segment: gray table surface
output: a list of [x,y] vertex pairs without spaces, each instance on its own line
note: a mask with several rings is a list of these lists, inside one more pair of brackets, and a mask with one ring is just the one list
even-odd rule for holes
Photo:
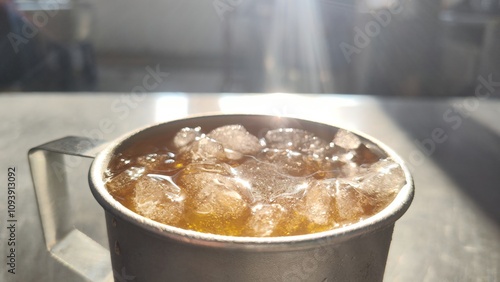
[[[27,158],[27,150],[42,143],[68,135],[87,136],[98,132],[103,139],[111,140],[129,131],[152,123],[181,118],[188,115],[212,112],[235,113],[258,113],[300,117],[344,126],[366,132],[389,145],[406,160],[415,179],[416,193],[414,201],[409,210],[396,224],[385,275],[385,281],[500,281],[500,100],[492,98],[462,98],[431,100],[425,99],[377,98],[366,96],[332,95],[289,95],[281,94],[259,95],[158,93],[143,97],[134,97],[129,94],[77,94],[37,93],[27,94],[5,93],[0,96],[0,281],[80,281],[81,279],[46,252]],[[90,194],[86,181],[89,160],[68,172],[73,191],[75,226],[101,242],[106,245],[104,224],[100,219],[103,213]],[[16,275],[7,272],[6,258],[8,254],[7,237],[7,167],[17,167],[16,242]],[[112,123],[112,127],[104,133],[98,126],[102,119]],[[436,130],[441,132],[441,137],[436,139]]]

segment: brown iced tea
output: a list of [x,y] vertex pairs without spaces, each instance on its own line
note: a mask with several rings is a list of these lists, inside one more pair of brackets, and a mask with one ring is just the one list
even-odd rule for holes
[[226,125],[204,133],[201,128],[183,128],[173,138],[161,146],[141,145],[140,154],[128,155],[120,154],[115,157],[108,168],[107,189],[115,199],[131,210],[150,219],[173,226],[208,233],[236,236],[284,236],[314,233],[352,224],[379,212],[391,202],[405,182],[404,172],[398,164],[383,154],[371,144],[365,143],[356,135],[340,128],[332,140],[324,140],[307,131],[291,128],[281,128],[267,131],[261,139],[249,133],[242,125]]

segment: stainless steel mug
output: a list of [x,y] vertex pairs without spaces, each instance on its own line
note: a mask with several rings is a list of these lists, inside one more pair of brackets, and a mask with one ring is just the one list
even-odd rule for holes
[[[32,149],[29,154],[32,172],[47,248],[59,259],[89,280],[105,280],[114,277],[115,281],[313,281],[321,282],[342,281],[382,281],[395,221],[401,217],[412,201],[414,190],[412,177],[402,160],[388,147],[371,137],[356,132],[364,141],[379,147],[382,152],[400,164],[406,176],[406,183],[392,203],[376,215],[352,225],[324,232],[304,235],[264,238],[222,236],[181,229],[156,222],[135,213],[118,203],[107,191],[104,184],[104,175],[110,161],[117,154],[146,140],[160,136],[171,138],[180,128],[201,126],[206,131],[226,124],[240,124],[259,137],[269,129],[284,127],[302,128],[330,141],[339,127],[300,119],[258,115],[213,115],[187,118],[154,125],[130,133],[119,139],[103,145],[95,140],[73,137],[64,138]],[[89,184],[94,197],[105,210],[109,244],[109,252],[69,224],[64,212],[64,195],[68,193],[65,184],[51,169],[50,163],[60,154],[68,154],[95,157],[89,173]],[[111,266],[109,262],[109,253],[111,257]]]

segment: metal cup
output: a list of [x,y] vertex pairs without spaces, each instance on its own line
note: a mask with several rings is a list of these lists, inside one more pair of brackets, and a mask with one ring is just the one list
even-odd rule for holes
[[[94,141],[75,138],[63,139],[63,149],[59,141],[43,145],[30,151],[30,158],[47,248],[62,260],[69,259],[73,269],[89,279],[104,280],[113,274],[115,281],[314,281],[322,282],[341,281],[382,281],[395,221],[401,217],[412,201],[414,190],[412,177],[400,157],[385,145],[371,137],[356,132],[364,141],[400,164],[406,176],[406,183],[391,204],[374,216],[349,226],[313,234],[265,238],[223,236],[181,229],[156,222],[135,213],[124,207],[107,192],[104,183],[104,175],[109,163],[117,154],[149,140],[161,137],[166,140],[173,137],[180,128],[200,126],[207,131],[220,126],[230,124],[241,124],[250,132],[259,137],[269,129],[288,127],[304,129],[328,140],[332,139],[338,128],[332,125],[292,118],[256,115],[217,115],[188,118],[155,125],[136,131],[106,145],[93,161],[89,175],[89,184],[94,197],[105,210],[112,270],[102,257],[103,250],[99,250],[100,261],[91,265],[82,263],[82,258],[95,256],[98,248],[91,244],[88,237],[67,227],[63,228],[59,226],[64,220],[53,218],[63,211],[50,211],[50,197],[56,197],[63,192],[51,190],[47,168],[38,167],[42,159],[50,159],[50,152],[67,153],[84,156],[93,154],[96,150]],[[83,241],[90,247],[87,253],[81,246]]]

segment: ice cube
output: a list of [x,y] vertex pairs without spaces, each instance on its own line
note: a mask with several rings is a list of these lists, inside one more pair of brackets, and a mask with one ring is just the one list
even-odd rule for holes
[[315,155],[309,155],[304,158],[305,165],[308,169],[308,174],[317,179],[327,179],[331,178],[342,177],[345,169],[346,163],[337,159],[334,159],[326,157],[322,157]]
[[328,181],[315,180],[311,182],[299,204],[299,210],[302,214],[309,222],[317,225],[326,226],[333,226],[334,222],[334,203],[330,191],[328,191],[332,188],[328,186]]
[[196,198],[195,197],[196,205],[195,212],[200,214],[209,215],[218,218],[237,218],[241,216],[242,212],[246,209],[247,205],[243,199],[243,197],[235,191],[212,183],[216,185],[210,185],[203,188],[198,192]]
[[215,140],[223,145],[225,149],[227,149],[245,154],[254,154],[258,152],[261,148],[258,138],[249,133],[242,125],[227,125],[215,129],[210,132],[207,136]]
[[261,204],[259,203],[251,208],[251,215],[249,220],[247,224],[246,230],[244,235],[249,236],[257,236],[259,237],[272,236],[275,231],[279,226],[282,221],[285,220],[286,210],[281,205],[277,204]]
[[208,173],[220,175],[225,176],[232,176],[233,174],[233,170],[231,166],[225,163],[215,163],[209,162],[205,163],[202,162],[198,163],[192,163],[188,165],[181,171],[180,175],[186,175],[184,176],[194,175],[200,173]]
[[[225,186],[227,183],[220,182],[220,178],[213,178],[207,174],[197,174],[197,181],[202,181],[204,185],[194,196],[192,205],[193,209],[189,216],[189,224],[192,229],[209,233],[219,233],[230,235],[237,235],[243,231],[238,229],[235,226],[238,222],[245,221],[251,213],[248,205],[242,196],[237,191]],[[204,175],[207,179],[200,180]]]
[[343,175],[343,168],[346,164],[345,162],[327,157],[323,153],[315,154],[317,153],[311,154],[285,149],[270,149],[266,148],[256,157],[261,161],[266,162],[271,164],[281,173],[297,177],[307,177],[311,176],[318,179],[338,177]]
[[372,198],[368,196],[361,190],[357,188],[358,184],[347,180],[338,179],[333,182],[335,188],[334,193],[335,204],[339,221],[343,222],[345,224],[353,223],[371,215],[373,212],[376,202]]
[[188,165],[179,175],[175,177],[175,181],[185,188],[186,186],[186,192],[191,194],[192,196],[199,192],[202,187],[209,186],[218,186],[226,188],[224,189],[234,190],[242,196],[246,202],[251,203],[255,200],[249,183],[246,181],[237,177],[232,167],[224,163],[194,163]]
[[349,161],[345,161],[343,166],[341,168],[340,177],[343,178],[351,179],[351,178],[355,177],[360,174],[361,168],[356,163],[351,160]]
[[359,165],[366,164],[371,164],[376,162],[380,160],[381,156],[367,147],[365,144],[360,144],[360,146],[354,151],[354,155],[352,159],[353,161]]
[[290,150],[286,149],[264,149],[260,155],[259,153],[258,159],[269,163],[273,165],[273,168],[276,168],[279,172],[293,176],[304,176],[308,175],[312,173],[308,168],[306,161],[304,160],[305,156],[300,152]]
[[130,188],[129,186],[134,184],[136,180],[144,174],[146,168],[140,167],[131,167],[116,175],[111,178],[106,184],[107,188],[110,193],[114,193],[120,190]]
[[227,158],[230,160],[241,160],[244,156],[244,154],[237,151],[236,151],[229,149],[225,148],[224,150]]
[[296,197],[295,194],[303,192],[307,185],[306,177],[294,177],[280,172],[279,166],[254,159],[249,159],[241,165],[235,168],[234,169],[238,177],[242,179],[246,179],[250,186],[256,201],[266,201],[270,203],[278,197]]
[[348,150],[352,150],[357,148],[361,145],[361,141],[360,140],[356,135],[349,131],[343,129],[339,129],[336,134],[333,140],[334,144],[335,144],[343,148]]
[[133,199],[137,213],[156,221],[167,224],[175,224],[180,220],[184,210],[184,200],[185,196],[183,192],[168,176],[150,174],[140,177],[137,182]]
[[187,127],[182,129],[175,135],[175,136],[173,140],[174,146],[174,147],[178,149],[183,147],[189,144],[194,141],[198,138],[202,136],[201,128],[200,127],[192,128]]
[[210,138],[204,137],[194,141],[189,145],[182,148],[180,154],[179,159],[185,161],[189,162],[189,160],[194,162],[207,161],[222,161],[226,159],[226,156],[223,145],[218,142]]
[[314,153],[328,146],[327,142],[315,136],[311,133],[304,130],[289,128],[281,128],[279,129],[271,130],[266,133],[265,138],[266,143],[269,148],[280,149],[288,149],[302,152],[310,154]]
[[[225,176],[233,176],[233,170],[231,166],[225,163],[205,162],[207,163],[202,162],[198,163],[192,163],[187,165],[180,173],[180,178],[187,176],[193,175],[201,173],[208,173]],[[182,179],[179,180],[182,181]]]
[[375,197],[383,201],[383,199],[392,199],[394,194],[395,194],[403,187],[406,182],[405,176],[403,171],[399,164],[388,158],[389,159],[384,159],[371,165],[367,170],[365,175],[360,183],[360,189],[370,196]]

